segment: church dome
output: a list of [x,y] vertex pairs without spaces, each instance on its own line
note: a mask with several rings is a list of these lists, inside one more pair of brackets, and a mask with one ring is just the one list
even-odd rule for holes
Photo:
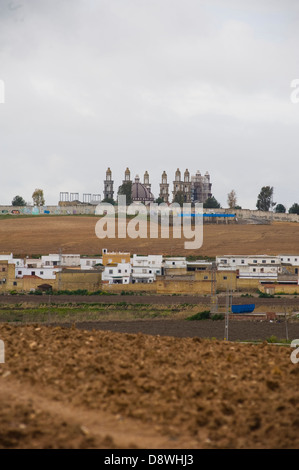
[[145,202],[150,201],[154,201],[154,197],[150,190],[143,184],[135,180],[135,181],[132,185],[132,200],[135,201]]

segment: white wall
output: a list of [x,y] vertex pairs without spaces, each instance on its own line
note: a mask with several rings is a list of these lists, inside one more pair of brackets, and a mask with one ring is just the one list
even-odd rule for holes
[[55,279],[55,273],[59,271],[60,271],[60,269],[51,267],[50,268],[46,267],[36,268],[20,267],[16,267],[15,272],[16,278],[21,278],[26,275],[29,276],[34,275],[41,278],[46,280]]
[[280,258],[282,263],[292,264],[290,265],[294,266],[299,266],[299,255],[279,255],[279,259]]
[[118,280],[120,283],[127,284],[130,282],[131,276],[131,264],[129,263],[118,263],[115,267],[115,265],[112,266],[106,265],[102,274],[102,280],[104,281],[108,281],[110,285],[111,284]]
[[280,266],[281,262],[280,257],[276,256],[260,255],[254,256],[221,256],[216,257],[216,262],[218,270],[233,270],[238,269],[242,267],[251,265],[255,266],[261,266],[269,264],[269,265]]
[[163,262],[164,267],[167,268],[185,268],[187,265],[186,258],[182,257],[172,257],[170,258],[165,258]]

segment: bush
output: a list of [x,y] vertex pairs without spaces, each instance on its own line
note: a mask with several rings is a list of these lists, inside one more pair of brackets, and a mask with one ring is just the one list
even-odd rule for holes
[[96,290],[98,291],[90,292],[89,295],[117,295],[116,293],[112,292],[104,291],[100,290]]
[[277,343],[279,342],[278,338],[274,335],[270,336],[272,337],[266,338],[266,341],[269,343]]
[[220,320],[224,320],[224,315],[222,314],[215,314],[211,316],[212,321],[213,320],[217,320],[215,321]]
[[199,312],[187,318],[185,319],[189,321],[200,320],[205,320],[210,318],[210,311],[202,311],[204,312]]
[[274,295],[273,294],[269,294],[259,291],[259,297],[262,298],[274,298]]
[[79,289],[75,290],[59,290],[54,293],[57,295],[87,295],[89,294],[88,290],[84,289]]

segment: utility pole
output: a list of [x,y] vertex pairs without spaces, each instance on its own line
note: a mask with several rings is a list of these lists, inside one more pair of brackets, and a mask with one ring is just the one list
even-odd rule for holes
[[50,323],[50,311],[51,299],[50,301],[51,297],[49,292],[48,301],[48,323]]
[[218,309],[217,289],[217,282],[216,275],[217,271],[216,262],[214,262],[212,263],[211,274],[211,300],[210,313],[213,314],[217,313]]
[[58,291],[62,290],[61,289],[61,278],[62,262],[62,250],[60,246],[59,253],[59,270],[58,277],[59,275],[58,280]]
[[287,340],[289,339],[288,334],[288,324],[287,317],[286,306],[284,307],[285,315],[285,320],[286,336],[286,340]]
[[230,300],[230,294],[228,289],[227,287],[226,300],[226,304],[225,321],[225,325],[224,340],[228,341],[228,337],[229,319],[229,314],[230,306],[229,308]]

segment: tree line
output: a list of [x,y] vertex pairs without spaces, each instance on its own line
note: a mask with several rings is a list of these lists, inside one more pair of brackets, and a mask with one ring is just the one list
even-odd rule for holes
[[[286,213],[287,211],[286,207],[281,203],[273,202],[274,187],[268,186],[263,186],[258,194],[256,206],[258,210],[267,212],[272,210],[276,213]],[[127,203],[131,205],[132,199],[132,182],[124,182],[119,188],[118,194],[122,194],[126,196]],[[33,203],[36,206],[45,206],[45,201],[43,189],[35,189],[32,195]],[[227,202],[229,209],[235,210],[243,208],[237,204],[237,195],[234,189],[227,194]],[[210,196],[203,204],[203,207],[213,209],[221,208],[221,205],[214,196]],[[13,198],[12,203],[13,206],[25,206],[29,204],[20,196],[18,195]],[[288,213],[293,214],[299,214],[299,203],[295,203],[289,208]],[[184,202],[184,194],[176,193],[174,202],[178,203],[182,206]],[[101,202],[107,202],[115,204],[115,200],[106,198]],[[159,204],[163,202],[162,198],[158,198],[154,201]]]
[[[36,206],[43,206],[45,205],[45,201],[44,194],[42,189],[35,189],[35,190],[32,195],[33,204]],[[18,195],[17,195],[13,198],[12,202],[12,206],[16,206],[23,207],[29,204],[24,200],[22,196]]]

